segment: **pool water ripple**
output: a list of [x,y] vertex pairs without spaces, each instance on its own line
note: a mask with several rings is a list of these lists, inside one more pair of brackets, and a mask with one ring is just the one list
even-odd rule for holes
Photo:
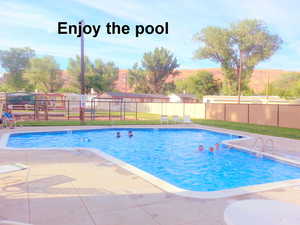
[[[247,152],[236,149],[229,149],[224,145],[220,145],[220,150],[213,152],[208,151],[209,147],[214,147],[216,143],[221,144],[223,141],[238,138],[238,136],[197,129],[152,129],[148,128],[140,129],[116,129],[85,130],[72,131],[72,133],[64,131],[58,132],[47,132],[16,134],[12,134],[8,141],[7,146],[17,148],[39,148],[84,147],[98,149],[149,173],[178,187],[194,191],[214,191],[259,184],[300,178],[300,168],[266,158],[259,158],[254,155]],[[129,130],[133,131],[134,136],[130,139],[127,134]],[[197,151],[200,144],[204,146],[205,151]],[[116,139],[116,132],[121,132],[121,137]]]

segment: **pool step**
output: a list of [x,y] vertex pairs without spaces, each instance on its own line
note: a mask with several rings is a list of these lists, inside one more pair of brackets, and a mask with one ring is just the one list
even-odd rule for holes
[[266,139],[262,138],[264,137],[257,137],[255,141],[253,146],[253,150],[260,152],[265,152],[267,150],[268,152],[272,152],[274,149],[274,143],[273,139],[270,138]]

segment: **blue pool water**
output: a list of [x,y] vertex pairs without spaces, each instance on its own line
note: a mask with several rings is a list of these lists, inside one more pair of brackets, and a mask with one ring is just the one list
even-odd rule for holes
[[[72,131],[72,135],[69,131],[14,134],[11,135],[6,146],[17,148],[38,148],[61,147],[86,147],[95,148],[126,162],[174,185],[181,188],[194,191],[212,191],[221,190],[245,186],[300,178],[300,168],[279,162],[266,158],[256,157],[255,155],[236,149],[228,149],[225,145],[221,145],[220,150],[216,152],[212,153],[207,150],[209,147],[226,140],[239,138],[238,136],[197,129],[132,129],[134,136],[130,139],[127,134],[129,129],[108,129],[90,130]],[[205,151],[199,152],[197,149],[200,143],[205,146]],[[116,139],[116,132],[121,132],[121,137]]]

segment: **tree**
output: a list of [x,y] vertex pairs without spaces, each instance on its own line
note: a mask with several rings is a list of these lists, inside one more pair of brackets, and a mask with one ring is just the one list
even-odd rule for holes
[[115,81],[118,79],[119,70],[117,66],[112,62],[110,62],[104,63],[101,59],[96,59],[94,65],[94,73],[87,76],[87,87],[89,91],[92,87],[96,92],[104,92],[113,90]]
[[31,49],[27,47],[23,48],[11,48],[7,50],[0,51],[0,60],[1,66],[6,72],[4,75],[5,80],[6,84],[16,90],[20,89],[24,87],[25,87],[23,76],[24,71],[28,65],[31,58],[33,58],[35,54],[34,50]]
[[[76,59],[70,58],[68,63],[67,72],[70,76],[71,80],[70,81],[70,88],[71,88],[78,91],[75,92],[80,92],[80,79],[81,65],[80,58],[81,57],[77,56],[74,58]],[[93,74],[93,67],[92,63],[87,56],[84,60],[85,62],[85,76],[90,76],[88,75]]]
[[197,50],[194,57],[198,59],[209,59],[217,63],[220,63],[222,70],[225,76],[224,87],[224,94],[237,94],[239,73],[242,71],[241,76],[241,91],[249,91],[248,84],[254,69],[256,65],[265,60],[270,58],[279,48],[281,45],[282,41],[279,36],[271,34],[264,23],[258,20],[245,20],[238,23],[232,24],[228,29],[210,26],[205,28],[199,33],[195,34],[195,40],[200,42],[204,45]]
[[33,58],[30,60],[28,68],[25,70],[24,77],[33,88],[47,93],[50,92],[56,92],[61,88],[63,87],[64,81],[61,74],[61,71],[58,64],[56,62],[53,56],[45,56],[45,57],[39,58]]
[[140,67],[136,63],[133,68],[134,69],[129,70],[129,85],[134,88],[135,92],[152,93],[157,94],[162,93],[169,88],[164,87],[167,85],[166,81],[170,76],[174,76],[178,74],[176,70],[179,66],[176,59],[171,52],[166,49],[162,47],[161,48],[157,48],[152,52],[148,52],[144,54]]
[[212,95],[217,94],[219,93],[220,85],[217,80],[214,79],[213,74],[207,71],[198,71],[197,73],[185,79],[176,81],[176,88],[177,92],[178,92],[196,95],[200,100],[205,95]]
[[271,83],[270,94],[274,95],[278,95],[285,98],[293,98],[300,97],[300,73],[298,72],[288,72],[290,73],[286,73],[282,74],[280,79],[275,81]]
[[138,63],[135,63],[133,67],[133,68],[128,71],[128,82],[130,87],[134,89],[135,92],[140,93],[149,93],[151,92],[147,81],[146,71],[142,68],[138,66]]
[[[86,92],[90,92],[92,88],[97,92],[102,92],[109,91],[113,90],[114,86],[114,82],[117,80],[119,71],[118,67],[112,62],[104,63],[101,59],[96,59],[94,63],[91,62],[88,57],[85,57],[85,86]],[[73,78],[72,87],[79,90],[80,84],[80,57],[78,56],[74,59],[70,59],[67,71]]]

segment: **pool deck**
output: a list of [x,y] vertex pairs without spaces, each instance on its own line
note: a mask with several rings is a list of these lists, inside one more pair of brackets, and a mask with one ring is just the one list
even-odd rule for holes
[[[224,218],[224,210],[232,202],[244,199],[269,199],[292,203],[300,205],[300,185],[233,197],[214,199],[198,199],[178,196],[164,191],[138,176],[88,151],[73,152],[50,150],[36,151],[32,150],[20,151],[0,150],[0,165],[12,163],[21,163],[30,167],[25,170],[0,175],[0,225],[4,224],[1,220],[6,220],[38,225],[143,225],[197,225],[201,224],[210,225],[225,225]],[[265,136],[236,131],[229,131],[232,133],[256,138],[261,136],[265,140],[272,138],[275,147],[269,152],[281,156],[286,156],[296,160],[300,159],[300,141],[283,138]],[[64,129],[98,128],[93,126],[91,127],[34,127],[18,128],[12,131],[44,131]],[[250,147],[254,145],[255,139],[239,140],[237,144],[244,147]],[[183,127],[208,128],[204,126],[196,125],[169,125],[166,127]],[[229,132],[224,129],[209,127],[208,129],[223,132]],[[13,130],[0,129],[0,135]],[[129,126],[133,127],[160,127],[158,126]]]

